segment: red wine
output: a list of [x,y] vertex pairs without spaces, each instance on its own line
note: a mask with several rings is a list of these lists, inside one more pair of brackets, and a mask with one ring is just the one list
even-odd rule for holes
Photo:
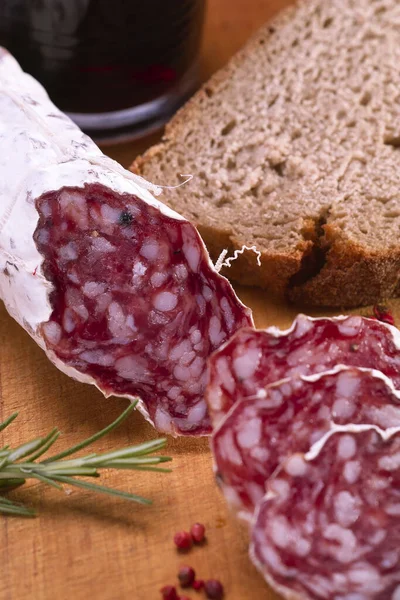
[[70,114],[85,129],[97,131],[112,129],[117,133],[133,123],[142,127],[156,119],[165,119],[192,90],[196,82],[195,68],[199,47],[206,0],[0,0],[0,44],[9,49],[24,68],[42,83],[57,106]]

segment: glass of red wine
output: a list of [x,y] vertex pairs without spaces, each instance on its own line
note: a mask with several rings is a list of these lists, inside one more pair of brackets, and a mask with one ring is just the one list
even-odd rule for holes
[[134,138],[161,127],[198,85],[197,62],[205,9],[205,0],[0,0],[0,45],[5,46],[17,59],[25,70],[30,73],[44,85],[55,104],[64,111],[86,132],[99,141],[104,142]]

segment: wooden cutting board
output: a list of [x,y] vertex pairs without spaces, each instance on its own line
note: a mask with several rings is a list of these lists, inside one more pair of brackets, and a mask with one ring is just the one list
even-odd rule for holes
[[[160,598],[159,588],[168,583],[175,583],[177,568],[183,562],[193,565],[201,578],[220,577],[226,588],[226,600],[271,600],[278,598],[268,588],[247,558],[247,531],[229,515],[223,498],[214,482],[208,440],[169,439],[168,452],[173,458],[173,473],[164,475],[141,473],[105,473],[103,480],[105,484],[141,494],[155,500],[150,508],[80,491],[66,490],[65,494],[36,483],[14,492],[11,496],[37,509],[40,516],[35,521],[0,517],[0,600],[87,600],[156,600]],[[15,445],[47,432],[55,424],[64,432],[60,446],[72,445],[97,431],[117,417],[126,405],[126,400],[111,398],[107,400],[94,388],[74,382],[56,370],[24,331],[0,308],[0,422],[16,410],[20,410],[20,417],[3,436],[4,442]],[[202,56],[203,77],[207,76],[224,64],[231,54],[243,44],[253,30],[290,0],[210,0]],[[257,327],[264,327],[272,324],[287,327],[300,309],[272,303],[266,292],[238,287],[237,291],[244,302],[253,308]],[[97,450],[107,450],[156,438],[156,432],[136,413],[113,434],[96,445]],[[206,524],[208,543],[203,547],[196,548],[186,557],[179,556],[174,550],[172,538],[175,531],[187,528],[196,520]],[[156,135],[141,142],[107,149],[108,153],[127,167],[136,154],[158,139]],[[400,323],[400,302],[392,302],[391,307]],[[186,595],[193,599],[205,596],[193,592]]]

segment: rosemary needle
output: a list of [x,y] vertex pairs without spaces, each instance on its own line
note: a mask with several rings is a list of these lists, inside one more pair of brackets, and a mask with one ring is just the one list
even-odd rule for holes
[[[84,456],[66,459],[109,433],[125,420],[137,404],[133,403],[112,423],[94,435],[64,451],[38,462],[38,461],[53,445],[61,434],[57,428],[53,428],[45,437],[32,440],[13,449],[7,445],[0,449],[0,493],[23,485],[27,479],[34,479],[62,490],[62,483],[118,497],[143,504],[152,504],[150,500],[137,495],[77,479],[82,476],[96,478],[100,476],[99,469],[106,469],[169,472],[169,470],[156,465],[170,461],[170,457],[153,455],[165,446],[166,442],[164,438],[105,453],[91,453]],[[0,494],[0,514],[28,517],[35,517],[35,511],[5,497]],[[17,417],[19,413],[15,413],[0,425],[0,432],[6,429]]]

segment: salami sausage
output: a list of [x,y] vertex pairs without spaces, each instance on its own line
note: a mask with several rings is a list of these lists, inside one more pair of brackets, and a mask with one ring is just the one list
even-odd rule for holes
[[293,454],[288,458],[274,478],[270,480],[267,494],[260,505],[252,530],[251,557],[270,584],[286,598],[294,600],[397,600],[400,596],[400,428],[383,431],[376,428],[348,426],[331,432],[306,454]]
[[205,434],[210,432],[210,424],[204,397],[206,358],[240,327],[252,325],[251,313],[239,302],[227,280],[215,271],[201,239],[193,226],[154,198],[148,189],[158,190],[104,156],[94,143],[51,103],[43,88],[29,76],[23,73],[13,58],[4,50],[0,50],[0,292],[8,311],[44,349],[55,365],[72,377],[95,385],[107,395],[113,394],[140,399],[141,411],[161,431],[174,434]]
[[236,403],[214,432],[211,440],[217,477],[228,500],[244,519],[251,519],[254,510],[265,494],[267,482],[283,461],[294,452],[307,452],[312,444],[320,439],[337,424],[372,424],[384,429],[400,425],[400,393],[394,389],[392,382],[378,371],[340,366],[330,372],[309,376],[300,376],[284,379],[266,388],[260,388],[254,398],[248,398]]
[[209,363],[209,384],[207,390],[207,400],[214,427],[218,424],[235,402],[247,397],[255,395],[259,389],[271,383],[293,375],[306,375],[326,371],[339,364],[377,369],[391,378],[396,388],[400,388],[400,333],[396,328],[381,322],[359,316],[314,319],[300,314],[289,330],[285,331],[272,327],[264,331],[258,331],[251,329],[243,329],[211,356]]

